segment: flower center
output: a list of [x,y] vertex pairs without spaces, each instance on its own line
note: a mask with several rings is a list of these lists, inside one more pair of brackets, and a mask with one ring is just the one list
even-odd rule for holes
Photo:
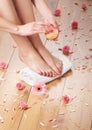
[[41,87],[36,88],[39,90],[37,91],[41,91]]

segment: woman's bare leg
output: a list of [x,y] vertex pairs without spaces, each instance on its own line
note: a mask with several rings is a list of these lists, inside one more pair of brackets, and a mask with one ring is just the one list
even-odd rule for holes
[[[37,52],[32,45],[28,38],[12,34],[11,35],[14,39],[16,42],[18,46],[19,52],[20,57],[25,64],[27,64],[30,68],[31,69],[40,74],[48,76],[52,76],[52,75],[54,72],[46,63]],[[21,22],[18,17],[18,16],[14,7],[14,2],[13,4],[12,0],[3,0],[1,5],[0,6],[0,12],[2,16],[3,17],[8,20],[14,22],[12,23],[21,24]],[[31,11],[32,13],[32,10]]]
[[[39,53],[47,63],[55,72],[59,74],[62,70],[62,65],[61,61],[56,58],[50,54],[50,53],[44,46],[38,34],[34,34],[36,35],[32,35],[29,37],[33,45]],[[35,20],[32,10],[31,12],[32,4],[31,0],[25,0],[27,1],[23,0],[16,0],[14,1],[15,3],[16,9],[19,15],[19,18],[20,16],[22,22],[25,23],[35,21]]]

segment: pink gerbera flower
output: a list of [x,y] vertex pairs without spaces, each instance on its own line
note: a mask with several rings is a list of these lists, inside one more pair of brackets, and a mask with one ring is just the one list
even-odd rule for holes
[[25,102],[21,101],[20,100],[19,105],[22,109],[27,110],[29,108],[27,104]]
[[7,66],[6,62],[2,61],[1,63],[0,61],[0,69],[6,69],[7,67]]
[[42,83],[43,82],[39,82],[37,83],[36,83],[33,85],[31,90],[32,94],[37,95],[41,95],[46,93],[47,89],[47,88],[46,84]]

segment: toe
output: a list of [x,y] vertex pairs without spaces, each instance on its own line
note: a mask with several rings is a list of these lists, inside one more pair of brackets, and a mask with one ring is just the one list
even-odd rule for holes
[[59,73],[62,73],[62,69],[63,65],[62,62],[58,62],[56,65],[58,69]]

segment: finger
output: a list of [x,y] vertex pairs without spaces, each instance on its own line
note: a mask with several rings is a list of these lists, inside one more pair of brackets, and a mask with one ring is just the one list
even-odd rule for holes
[[34,27],[34,31],[43,32],[44,33],[48,33],[50,30],[48,26],[45,26],[37,25]]
[[39,25],[43,27],[46,26],[48,26],[48,24],[41,22],[36,22],[36,25]]
[[42,30],[38,31],[40,30],[34,30],[33,29],[32,34],[44,33],[46,32]]

